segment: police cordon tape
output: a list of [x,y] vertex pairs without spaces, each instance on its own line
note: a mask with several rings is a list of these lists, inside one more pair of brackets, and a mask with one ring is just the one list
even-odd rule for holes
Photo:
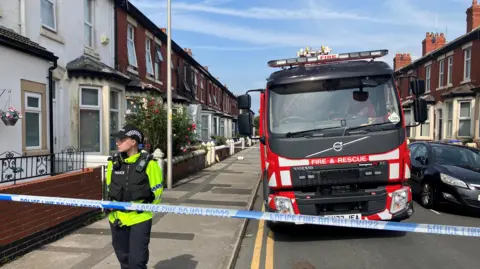
[[431,224],[420,224],[414,223],[365,220],[349,219],[331,218],[319,216],[284,214],[276,213],[229,209],[181,206],[161,204],[160,205],[105,201],[97,200],[67,198],[10,194],[0,194],[0,201],[7,201],[32,203],[58,205],[78,207],[87,207],[119,210],[148,211],[154,212],[204,216],[209,216],[231,218],[251,219],[273,221],[291,223],[297,223],[317,225],[383,230],[420,233],[474,237],[480,237],[480,227],[453,226],[449,225]]

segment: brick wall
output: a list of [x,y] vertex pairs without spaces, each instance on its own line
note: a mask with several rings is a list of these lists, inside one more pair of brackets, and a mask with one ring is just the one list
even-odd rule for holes
[[[7,258],[19,255],[43,243],[53,240],[61,234],[76,227],[83,224],[90,215],[100,211],[98,209],[27,203],[0,201],[0,211],[2,215],[0,226],[0,264]],[[101,177],[100,168],[95,169],[89,169],[84,172],[80,172],[55,176],[45,179],[0,188],[0,193],[76,198],[101,200]],[[68,225],[64,224],[69,221]]]
[[[205,168],[206,166],[206,155],[207,154],[203,153],[187,159],[172,164],[172,179],[173,183],[182,179],[192,174]],[[165,176],[167,172],[165,168],[165,170]],[[163,167],[166,167],[166,159],[165,162],[165,166]]]
[[218,155],[219,161],[222,161],[228,158],[229,157],[230,149],[229,147],[226,148],[219,149],[215,151],[216,159]]

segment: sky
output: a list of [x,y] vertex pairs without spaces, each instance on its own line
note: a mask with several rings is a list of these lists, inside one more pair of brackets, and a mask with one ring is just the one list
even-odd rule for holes
[[[171,18],[172,38],[180,47],[192,49],[193,56],[200,64],[208,66],[210,72],[224,84],[235,94],[243,94],[249,89],[265,88],[267,76],[278,69],[267,67],[267,61],[295,57],[300,48],[310,47],[319,49],[322,45],[331,47],[333,53],[340,53],[366,50],[389,49],[389,54],[377,61],[386,61],[393,69],[393,58],[396,53],[410,53],[415,61],[422,54],[422,42],[427,32],[445,33],[448,42],[466,33],[466,9],[471,6],[472,0],[372,0],[365,1],[351,0],[189,0],[172,0]],[[167,0],[129,0],[160,28],[167,28]],[[258,116],[259,102],[258,93],[252,92],[252,109]]]

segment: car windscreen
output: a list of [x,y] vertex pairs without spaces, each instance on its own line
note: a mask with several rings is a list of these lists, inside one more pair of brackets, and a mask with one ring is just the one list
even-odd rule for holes
[[268,97],[268,125],[270,133],[281,135],[286,133],[339,126],[344,127],[354,127],[362,125],[390,122],[395,124],[401,121],[401,112],[393,81],[391,76],[380,76],[378,77],[368,77],[348,78],[295,83],[277,86],[268,90]]
[[450,146],[443,146],[433,145],[432,148],[434,157],[436,162],[440,164],[458,166],[465,166],[469,167],[480,168],[480,155],[478,152],[465,148]]

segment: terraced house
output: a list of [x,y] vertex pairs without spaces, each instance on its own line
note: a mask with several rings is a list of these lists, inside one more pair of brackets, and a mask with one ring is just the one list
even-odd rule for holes
[[116,69],[129,77],[131,81],[126,87],[125,102],[127,109],[131,108],[128,99],[133,96],[144,96],[148,94],[155,94],[166,102],[167,80],[167,68],[172,68],[172,103],[188,105],[197,112],[197,125],[200,139],[204,141],[210,141],[212,136],[223,136],[229,138],[236,135],[236,122],[238,114],[236,96],[212,74],[208,70],[208,66],[203,66],[195,60],[191,49],[181,47],[172,39],[172,62],[167,64],[167,36],[166,29],[158,27],[137,8],[127,0],[117,0],[115,8],[116,33],[115,62]]
[[480,140],[480,126],[479,122],[480,106],[480,7],[477,0],[473,0],[471,6],[466,11],[466,33],[448,43],[443,33],[427,33],[422,43],[422,57],[412,62],[410,54],[406,53],[395,54],[394,63],[395,72],[402,102],[405,112],[405,116],[413,123],[412,94],[409,88],[409,81],[414,77],[424,79],[426,84],[426,93],[422,97],[427,101],[429,110],[429,121],[422,125],[410,128],[408,135],[411,140],[449,140],[453,139],[464,140]]

